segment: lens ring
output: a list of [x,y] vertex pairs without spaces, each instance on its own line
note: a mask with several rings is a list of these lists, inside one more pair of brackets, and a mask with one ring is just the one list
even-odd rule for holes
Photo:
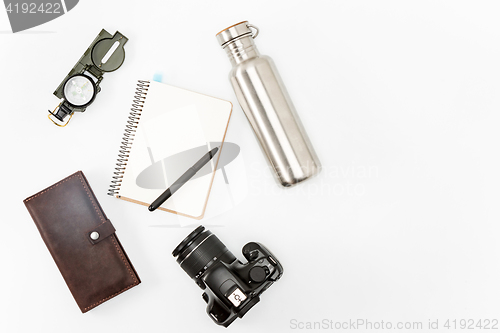
[[188,246],[192,243],[193,240],[205,230],[205,227],[200,225],[199,227],[198,227],[192,232],[176,247],[172,253],[173,256],[176,257]]
[[[211,269],[211,264],[222,260],[225,262],[232,262],[234,257],[228,250],[224,244],[213,234],[210,231],[206,230],[198,236],[186,247],[181,251],[176,260],[181,267],[191,278],[195,279],[201,276],[206,271]],[[224,257],[228,260],[223,260]]]

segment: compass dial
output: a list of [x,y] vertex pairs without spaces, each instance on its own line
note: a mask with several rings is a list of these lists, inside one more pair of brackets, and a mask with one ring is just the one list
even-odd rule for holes
[[93,81],[87,76],[82,74],[78,74],[69,78],[65,83],[63,91],[65,99],[71,104],[78,107],[86,106],[90,104],[93,100],[96,94],[95,90],[95,85]]

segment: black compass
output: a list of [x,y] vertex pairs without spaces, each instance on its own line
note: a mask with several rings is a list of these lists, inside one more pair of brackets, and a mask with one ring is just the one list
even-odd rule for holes
[[[57,88],[54,95],[62,100],[53,112],[49,110],[49,119],[58,126],[63,127],[67,125],[75,112],[84,112],[94,101],[97,95],[101,90],[99,86],[105,72],[111,72],[117,70],[123,63],[125,56],[124,46],[128,39],[117,31],[113,36],[103,29],[91,44],[77,63]],[[69,119],[65,120],[68,115]]]

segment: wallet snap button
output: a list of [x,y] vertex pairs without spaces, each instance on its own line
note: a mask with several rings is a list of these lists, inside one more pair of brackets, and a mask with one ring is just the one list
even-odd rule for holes
[[99,239],[99,235],[100,236],[98,232],[95,231],[90,234],[90,238],[93,240],[95,240]]

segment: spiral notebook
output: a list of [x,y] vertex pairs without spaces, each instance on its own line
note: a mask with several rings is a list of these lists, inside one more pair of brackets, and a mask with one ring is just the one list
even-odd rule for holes
[[201,94],[158,82],[138,81],[130,115],[126,126],[115,173],[108,194],[120,199],[148,206],[189,168],[193,166],[205,153],[216,147],[220,147],[217,155],[158,209],[196,219],[203,218],[215,174],[232,111],[231,102]]

